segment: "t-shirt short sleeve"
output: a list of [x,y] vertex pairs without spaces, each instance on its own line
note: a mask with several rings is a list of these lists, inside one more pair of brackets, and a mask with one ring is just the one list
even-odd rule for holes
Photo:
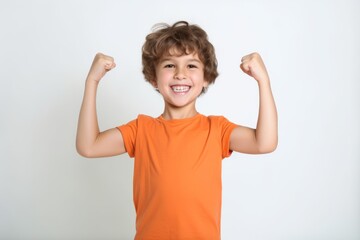
[[221,130],[220,135],[221,133],[222,152],[222,157],[224,158],[228,157],[232,154],[232,150],[230,150],[230,136],[233,130],[233,129],[237,127],[237,125],[231,122],[227,119],[224,117],[221,116],[217,118],[219,126]]
[[135,148],[136,138],[138,126],[138,120],[136,119],[134,120],[133,120],[128,123],[117,127],[120,131],[122,135],[124,143],[125,148],[127,152],[130,157],[134,157],[135,153]]

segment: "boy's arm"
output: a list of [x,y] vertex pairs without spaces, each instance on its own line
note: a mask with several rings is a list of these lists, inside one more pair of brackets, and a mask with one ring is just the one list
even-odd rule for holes
[[116,65],[112,57],[111,57],[98,53],[95,57],[86,80],[84,96],[79,116],[76,140],[76,148],[79,154],[85,157],[93,158],[94,157],[102,157],[118,155],[126,152],[122,136],[116,128],[101,132],[99,130],[96,108],[96,95],[99,82],[107,72],[114,68]]
[[234,129],[230,137],[230,149],[238,152],[256,154],[273,152],[276,149],[278,141],[278,131],[277,112],[274,99],[272,94],[269,77],[261,57],[258,53],[253,53],[242,58],[241,68],[244,72],[252,77],[257,81],[259,88],[259,111],[256,129],[240,126]]

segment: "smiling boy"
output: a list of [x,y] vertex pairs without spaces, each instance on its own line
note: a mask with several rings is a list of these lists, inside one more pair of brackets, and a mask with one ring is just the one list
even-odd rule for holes
[[253,53],[242,58],[240,68],[258,82],[260,100],[258,121],[255,129],[235,124],[220,116],[205,116],[197,112],[196,103],[198,96],[204,93],[210,84],[214,83],[217,76],[217,63],[213,46],[208,40],[206,32],[199,27],[182,21],[171,26],[163,25],[147,36],[143,48],[142,60],[145,79],[160,93],[164,101],[164,112],[158,117],[154,118],[149,116],[141,115],[128,123],[100,133],[97,120],[96,107],[96,94],[98,84],[105,74],[116,66],[113,58],[102,54],[96,55],[87,77],[83,102],[80,112],[76,144],[78,152],[85,157],[101,157],[118,155],[127,152],[130,157],[134,158],[134,179],[133,186],[136,215],[136,232],[135,239],[220,239],[221,195],[221,162],[233,151],[256,154],[272,152],[277,147],[277,112],[271,90],[269,77],[264,64],[259,54]]
[[169,54],[170,56],[165,57],[160,60],[156,67],[156,80],[152,81],[153,86],[158,90],[164,99],[166,112],[165,110],[162,116],[166,119],[179,119],[194,116],[196,112],[195,104],[196,100],[203,90],[208,86],[208,82],[204,78],[204,68],[203,64],[196,53],[186,55],[182,55],[182,53],[177,53],[176,50],[172,50]]

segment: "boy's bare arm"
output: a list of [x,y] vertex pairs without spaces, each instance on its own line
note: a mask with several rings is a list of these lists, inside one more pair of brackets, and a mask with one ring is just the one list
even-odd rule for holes
[[259,88],[259,111],[256,129],[240,126],[234,129],[230,138],[230,149],[239,152],[256,154],[273,152],[276,149],[278,141],[278,129],[277,112],[274,99],[272,94],[269,77],[261,57],[258,53],[252,53],[242,58],[241,68],[244,72],[252,77],[257,81]]
[[96,95],[99,82],[107,72],[114,68],[116,65],[113,58],[99,53],[95,57],[86,80],[84,96],[79,116],[76,141],[76,147],[79,154],[85,157],[93,158],[94,157],[102,157],[118,155],[124,153],[125,149],[122,136],[116,128],[101,132],[99,130],[96,108]]

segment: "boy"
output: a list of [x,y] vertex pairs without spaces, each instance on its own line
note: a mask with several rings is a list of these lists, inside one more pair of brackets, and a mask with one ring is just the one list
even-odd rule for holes
[[202,239],[207,240],[220,239],[221,189],[221,160],[230,155],[232,151],[255,154],[272,152],[277,147],[277,113],[270,86],[269,76],[259,54],[253,53],[242,58],[241,69],[256,80],[259,87],[260,102],[257,128],[253,129],[235,124],[220,116],[205,116],[198,113],[195,104],[198,96],[204,93],[209,85],[213,83],[217,76],[217,63],[213,46],[208,40],[206,32],[199,27],[182,21],[170,26],[166,24],[147,36],[142,51],[143,72],[146,80],[161,94],[164,100],[164,112],[157,118],[142,115],[127,124],[103,132],[99,131],[96,110],[96,94],[98,83],[106,73],[115,67],[114,58],[101,54],[96,55],[87,77],[83,102],[80,112],[76,144],[78,153],[86,157],[101,157],[118,155],[126,152],[135,159],[134,166],[133,198],[136,211],[136,232],[135,239]]

